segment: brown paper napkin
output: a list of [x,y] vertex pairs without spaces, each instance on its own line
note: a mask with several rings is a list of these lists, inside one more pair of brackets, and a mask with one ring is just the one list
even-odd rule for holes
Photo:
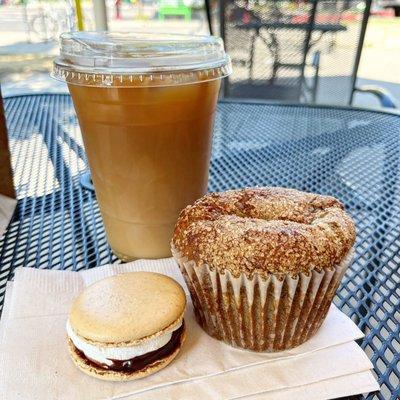
[[[190,302],[187,313],[188,337],[180,355],[169,367],[150,377],[133,382],[123,383],[103,382],[82,374],[70,361],[66,348],[65,324],[69,307],[72,300],[85,286],[105,276],[133,270],[152,270],[172,276],[183,284],[182,279],[174,262],[170,259],[154,261],[139,261],[127,264],[107,266],[77,273],[64,271],[44,271],[26,268],[16,270],[11,296],[7,289],[7,300],[2,321],[3,333],[0,348],[0,391],[8,398],[39,399],[44,398],[67,399],[106,399],[127,396],[132,399],[173,398],[197,399],[212,398],[231,399],[249,395],[256,396],[268,393],[280,396],[290,389],[299,399],[306,398],[310,385],[317,385],[316,390],[326,394],[335,387],[340,388],[340,396],[378,389],[376,383],[369,374],[371,363],[362,351],[353,341],[363,336],[356,326],[333,306],[330,311],[327,319],[315,337],[296,349],[274,354],[263,354],[234,349],[206,335],[194,320]],[[348,379],[346,384],[344,378],[349,375],[357,376],[358,380]]]
[[[379,389],[371,371],[361,372],[298,386],[294,386],[279,390],[261,390],[255,394],[226,397],[232,400],[240,399],[253,400],[314,400],[333,399],[355,395],[361,393],[368,393]],[[123,397],[124,400],[149,400],[172,399],[204,399],[223,398],[222,394],[225,389],[225,384],[221,379],[216,387],[207,380],[204,383],[201,381],[188,384],[180,384],[167,387],[167,388],[149,391],[136,395]],[[252,371],[251,367],[239,377],[240,380],[236,382],[236,388],[238,384],[245,388],[249,383],[246,378],[254,372]],[[264,382],[269,379],[265,376],[259,376],[260,380],[264,377]],[[232,373],[228,372],[223,376],[228,376]],[[267,383],[263,385],[267,388]]]

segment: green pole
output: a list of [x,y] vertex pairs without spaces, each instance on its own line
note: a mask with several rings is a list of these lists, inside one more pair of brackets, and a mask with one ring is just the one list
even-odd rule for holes
[[81,4],[81,0],[75,0],[76,13],[77,23],[77,27],[79,31],[83,31],[84,29],[83,16]]

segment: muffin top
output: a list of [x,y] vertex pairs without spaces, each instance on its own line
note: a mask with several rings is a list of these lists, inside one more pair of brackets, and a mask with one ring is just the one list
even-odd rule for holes
[[355,242],[355,226],[351,218],[344,210],[343,204],[333,197],[303,192],[297,190],[284,188],[260,187],[208,194],[183,210],[180,215],[176,225],[172,241],[172,248],[188,259],[200,264],[207,264],[221,272],[228,270],[235,276],[243,273],[251,277],[255,272],[261,275],[276,274],[290,274],[307,273],[314,269],[319,271],[325,268],[332,268],[343,260]]

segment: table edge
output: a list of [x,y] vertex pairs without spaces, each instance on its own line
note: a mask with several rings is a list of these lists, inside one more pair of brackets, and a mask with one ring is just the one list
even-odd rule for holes
[[[308,104],[296,103],[288,101],[280,101],[256,99],[242,98],[220,98],[217,104],[249,104],[258,105],[281,106],[297,107],[299,108],[328,109],[348,111],[359,111],[390,115],[400,117],[400,110],[396,109],[385,109],[374,107],[369,108],[365,107],[347,105],[323,104]],[[61,95],[70,97],[70,94],[65,92],[60,92],[44,91],[46,92],[25,93],[21,93],[13,95],[9,94],[2,96],[5,100],[22,97],[30,97],[52,95],[57,96]]]

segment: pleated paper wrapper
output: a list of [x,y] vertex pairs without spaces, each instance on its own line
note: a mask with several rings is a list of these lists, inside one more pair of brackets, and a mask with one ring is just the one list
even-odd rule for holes
[[353,249],[349,252],[340,264],[333,268],[320,270],[312,270],[309,274],[301,273],[294,277],[287,274],[261,276],[254,273],[250,280],[244,273],[235,278],[229,271],[218,273],[216,269],[206,264],[199,265],[183,256],[177,249],[173,248],[172,252],[181,270],[191,294],[197,321],[208,334],[233,346],[258,351],[266,351],[270,352],[286,350],[298,346],[313,336],[324,321],[336,291],[346,270],[353,258]]

